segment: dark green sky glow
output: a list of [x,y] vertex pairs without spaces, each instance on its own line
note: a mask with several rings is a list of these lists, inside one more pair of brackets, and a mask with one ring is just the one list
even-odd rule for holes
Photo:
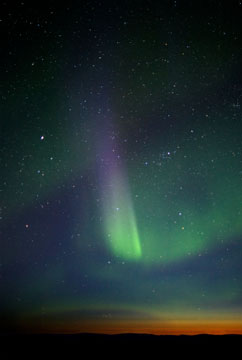
[[1,175],[0,310],[3,331],[28,328],[35,331],[80,332],[85,331],[118,332],[187,333],[209,332],[214,333],[242,333],[242,114],[242,79],[241,75],[242,53],[241,3],[235,0],[224,6],[219,2],[199,2],[165,1],[158,5],[151,1],[104,3],[84,1],[64,6],[51,3],[40,8],[17,2],[13,6],[1,4],[1,25],[5,34],[2,59],[1,104]]

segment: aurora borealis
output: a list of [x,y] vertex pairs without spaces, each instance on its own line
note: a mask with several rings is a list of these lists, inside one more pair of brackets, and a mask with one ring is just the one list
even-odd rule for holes
[[0,25],[5,35],[1,58],[1,205],[0,272],[0,315],[2,332],[19,331],[70,333],[83,332],[117,333],[130,332],[159,334],[242,333],[242,72],[242,3],[234,0],[225,4],[218,1],[122,1],[113,2],[92,0],[62,4],[30,5],[17,1],[13,4],[2,3]]
[[104,135],[101,136],[103,143],[100,147],[100,160],[100,177],[101,191],[100,195],[102,206],[100,214],[104,224],[104,237],[108,238],[110,247],[115,255],[129,259],[139,258],[141,255],[141,248],[137,226],[130,192],[128,182],[125,175],[125,171],[122,167],[119,153],[117,145],[115,145],[115,130],[109,135],[109,130],[104,128]]

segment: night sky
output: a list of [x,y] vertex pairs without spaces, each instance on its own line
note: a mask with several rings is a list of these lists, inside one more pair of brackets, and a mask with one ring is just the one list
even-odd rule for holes
[[1,331],[71,332],[92,332],[113,333],[132,332],[162,334],[242,333],[242,1],[72,1],[61,4],[51,1],[41,6],[34,2],[30,5],[24,1],[1,2],[0,27],[4,37],[1,47],[0,117],[1,121],[1,180],[0,303]]

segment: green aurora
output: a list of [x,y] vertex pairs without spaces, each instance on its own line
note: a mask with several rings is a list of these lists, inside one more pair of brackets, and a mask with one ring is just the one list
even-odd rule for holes
[[206,6],[191,1],[184,5],[167,2],[146,6],[102,5],[95,2],[95,7],[84,1],[77,6],[59,9],[47,4],[45,10],[23,4],[13,11],[8,9],[7,32],[4,43],[1,118],[1,174],[0,313],[4,329],[32,329],[44,332],[68,332],[89,331],[112,332],[193,333],[206,332],[217,333],[242,332],[242,108],[241,68],[242,58],[241,6],[231,2],[231,13],[215,2],[209,2],[209,15],[204,13]]

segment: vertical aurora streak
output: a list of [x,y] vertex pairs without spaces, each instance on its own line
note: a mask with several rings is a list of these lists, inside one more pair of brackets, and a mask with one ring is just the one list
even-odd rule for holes
[[142,254],[140,242],[133,205],[126,173],[124,168],[121,163],[120,155],[117,155],[117,145],[115,142],[115,136],[110,136],[110,143],[104,134],[103,140],[105,139],[100,148],[101,155],[100,178],[101,188],[102,210],[102,214],[104,235],[107,240],[108,245],[116,256],[131,260],[139,259]]
[[105,233],[111,248],[115,255],[128,259],[136,259],[141,257],[141,249],[138,231],[132,202],[127,183],[121,171],[114,171],[107,184],[108,189],[107,192],[107,198],[104,205],[104,227]]

